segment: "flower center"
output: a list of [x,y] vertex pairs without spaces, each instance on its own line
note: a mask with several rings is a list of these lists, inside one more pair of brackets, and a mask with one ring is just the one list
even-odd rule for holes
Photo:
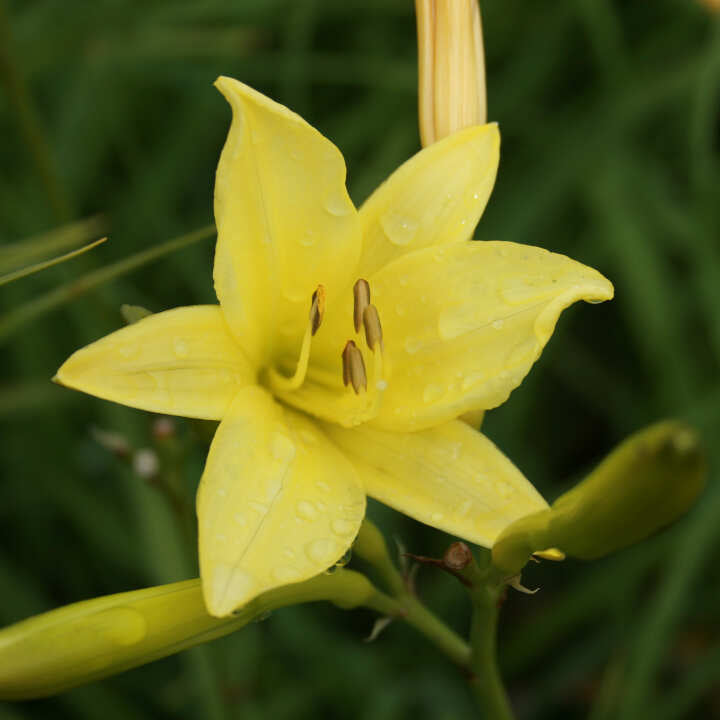
[[[354,304],[353,309],[353,324],[357,334],[364,330],[365,341],[367,348],[373,355],[373,383],[370,392],[374,394],[373,407],[379,409],[380,399],[388,384],[384,378],[383,357],[383,335],[378,310],[372,303],[369,283],[363,279],[358,279],[353,287]],[[272,367],[267,370],[270,387],[276,392],[281,393],[296,390],[303,385],[308,371],[312,338],[319,330],[323,320],[325,309],[325,287],[319,284],[311,299],[310,310],[295,371],[290,378]],[[368,375],[362,350],[354,340],[348,339],[345,344],[341,354],[343,383],[346,387],[351,386],[357,395],[368,390]]]

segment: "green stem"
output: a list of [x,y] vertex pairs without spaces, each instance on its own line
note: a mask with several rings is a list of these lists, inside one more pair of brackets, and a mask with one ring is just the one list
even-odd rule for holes
[[438,618],[414,596],[407,593],[396,599],[400,609],[399,617],[420,632],[442,652],[455,663],[462,668],[468,668],[471,657],[471,649],[463,639]]
[[394,604],[392,609],[384,614],[397,617],[408,623],[424,635],[442,652],[462,668],[468,668],[471,654],[470,647],[462,638],[438,618],[410,592],[403,578],[390,557],[384,537],[375,525],[365,518],[352,549],[356,555],[372,565],[393,597],[383,596]]
[[513,716],[510,704],[501,679],[497,663],[497,627],[499,611],[498,606],[501,590],[488,584],[475,586],[471,592],[473,603],[473,611],[470,634],[471,652],[470,665],[472,673],[470,685],[479,703],[488,717],[494,720],[512,720]]

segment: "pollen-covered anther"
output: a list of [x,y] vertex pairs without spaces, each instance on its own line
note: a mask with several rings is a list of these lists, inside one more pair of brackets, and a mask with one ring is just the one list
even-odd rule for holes
[[354,327],[356,332],[359,332],[363,322],[365,309],[370,305],[370,290],[369,283],[363,279],[358,279],[353,286],[354,304]]
[[374,352],[379,348],[382,352],[383,346],[383,340],[382,329],[379,316],[377,309],[374,305],[370,304],[365,308],[363,316],[363,322],[366,340],[368,347]]
[[311,326],[311,334],[314,336],[318,330],[322,322],[324,316],[326,295],[324,286],[320,283],[312,296],[310,313],[309,317]]
[[367,374],[362,354],[355,344],[353,340],[348,340],[342,352],[343,374],[343,381],[345,385],[351,384],[356,394],[359,394],[361,389],[367,390]]

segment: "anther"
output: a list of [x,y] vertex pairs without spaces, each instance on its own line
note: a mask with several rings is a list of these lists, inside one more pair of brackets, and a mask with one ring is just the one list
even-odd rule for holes
[[359,395],[360,389],[367,390],[367,375],[362,354],[353,341],[348,340],[342,352],[343,372],[343,380],[345,385],[352,384],[355,393]]
[[383,337],[382,333],[382,329],[377,308],[371,304],[365,308],[363,316],[363,323],[365,330],[365,335],[368,347],[374,352],[378,348],[382,350]]
[[325,290],[324,286],[320,284],[315,291],[312,296],[310,313],[309,317],[311,325],[311,333],[314,337],[322,322],[325,309]]
[[363,279],[358,279],[353,286],[354,304],[354,323],[355,331],[359,332],[363,322],[365,309],[370,305],[370,288],[368,282]]

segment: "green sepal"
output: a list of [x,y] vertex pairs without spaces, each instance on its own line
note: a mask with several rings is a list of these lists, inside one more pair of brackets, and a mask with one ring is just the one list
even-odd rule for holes
[[673,522],[690,508],[703,488],[706,474],[706,462],[695,431],[680,421],[665,421],[649,427],[631,436],[620,445],[583,481],[557,499],[550,508],[519,519],[504,530],[493,547],[493,563],[505,573],[514,574],[520,571],[534,551],[556,547],[568,555],[583,559],[597,558],[637,542]]

